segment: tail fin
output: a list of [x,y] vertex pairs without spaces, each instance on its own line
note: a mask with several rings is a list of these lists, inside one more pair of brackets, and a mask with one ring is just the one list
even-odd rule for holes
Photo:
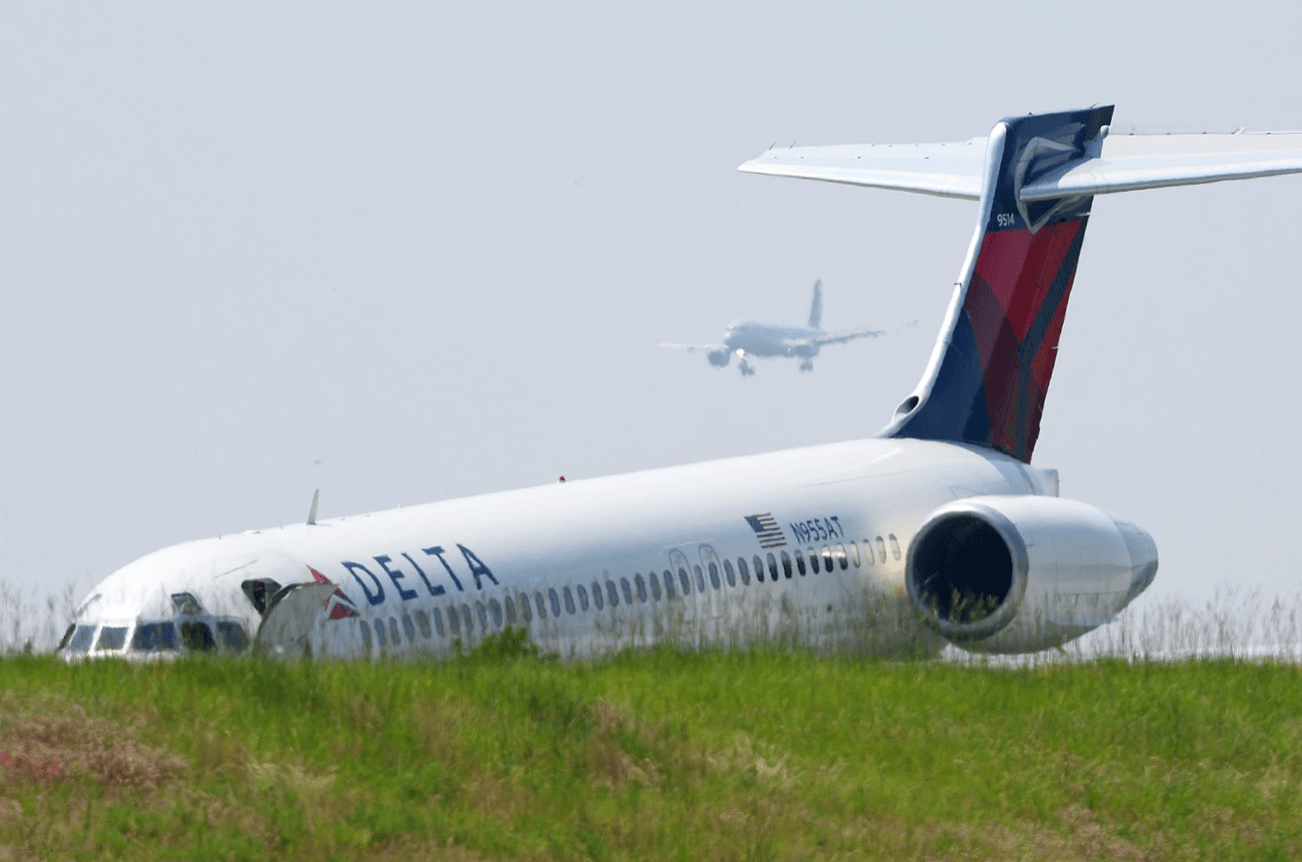
[[823,303],[822,293],[821,278],[814,283],[808,323],[809,329],[820,329]]
[[1018,193],[1021,187],[1090,157],[1112,115],[1111,106],[1090,110],[1012,118],[996,126],[988,141],[981,216],[965,268],[931,365],[918,391],[903,403],[887,436],[966,441],[991,446],[1029,463],[1036,442],[1064,318],[1093,199],[1091,194],[1023,202]]
[[966,442],[990,446],[1029,463],[1035,446],[1069,296],[1094,194],[1302,172],[1302,134],[1232,135],[1107,136],[1113,108],[1107,107],[1011,118],[996,125],[988,138],[953,144],[843,146],[773,150],[741,166],[746,171],[981,200],[977,229],[928,368],[916,390],[902,403],[882,435]]

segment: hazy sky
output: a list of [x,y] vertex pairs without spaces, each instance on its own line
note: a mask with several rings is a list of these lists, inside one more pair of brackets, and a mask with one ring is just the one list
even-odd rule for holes
[[[968,139],[1010,114],[1115,102],[1117,127],[1164,131],[1302,128],[1296,43],[1302,16],[1296,4],[1172,7],[1168,4],[876,4],[702,3],[610,4],[260,3],[7,4],[0,8],[0,344],[4,455],[0,475],[2,580],[28,590],[87,587],[137,556],[178,541],[304,519],[315,487],[326,517],[553,481],[859,437],[875,433],[921,375],[969,239],[977,207],[964,202],[745,175],[734,168],[771,145]],[[1299,583],[1290,549],[1299,511],[1298,263],[1302,177],[1105,197],[1095,201],[1035,461],[1061,470],[1063,492],[1139,523],[1155,535],[1163,562],[1151,596],[1203,597],[1231,582],[1293,595]],[[656,341],[714,341],[733,317],[802,323],[815,277],[825,281],[825,327],[920,325],[881,339],[828,348],[805,376],[791,363],[760,363],[755,378],[709,368],[704,357],[654,349]]]

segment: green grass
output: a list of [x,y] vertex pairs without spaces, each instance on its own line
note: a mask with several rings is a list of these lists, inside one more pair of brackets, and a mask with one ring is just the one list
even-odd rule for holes
[[0,662],[0,858],[249,859],[739,859],[881,858],[970,859],[1292,859],[1302,850],[1302,672],[1295,665],[1224,660],[1157,663],[1105,661],[1004,669],[941,663],[865,663],[787,651],[694,654],[662,649],[573,665],[550,661],[499,641],[497,651],[440,663],[367,665],[198,660],[145,666],[106,661],[67,666],[49,658],[15,657]]

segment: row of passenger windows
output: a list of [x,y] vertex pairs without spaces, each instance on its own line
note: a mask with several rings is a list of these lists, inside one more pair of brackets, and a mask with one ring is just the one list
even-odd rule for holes
[[618,606],[675,599],[678,594],[705,593],[707,589],[720,590],[725,582],[730,587],[750,585],[753,571],[756,582],[770,581],[823,572],[887,563],[887,541],[894,559],[901,560],[902,553],[895,534],[875,537],[876,555],[872,540],[863,540],[863,554],[855,541],[817,549],[770,552],[750,558],[724,559],[721,567],[712,559],[706,566],[692,565],[690,575],[685,565],[678,566],[676,574],[667,568],[661,575],[636,573],[631,581],[626,577],[592,582],[591,587],[580,585],[534,591],[532,598],[523,592],[502,600],[475,601],[473,614],[469,603],[431,610],[418,609],[398,620],[395,616],[371,624],[364,620],[359,623],[367,651],[372,648],[372,630],[378,647],[401,644],[404,633],[408,642],[415,642],[417,629],[423,638],[472,635],[477,619],[481,635],[501,629],[505,625],[523,625],[539,619],[569,615]]

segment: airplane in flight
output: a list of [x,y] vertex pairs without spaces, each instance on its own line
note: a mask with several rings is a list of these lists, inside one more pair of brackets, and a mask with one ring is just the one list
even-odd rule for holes
[[1056,471],[1031,464],[1092,200],[1100,194],[1302,172],[1302,135],[1111,135],[1112,106],[1005,118],[986,137],[947,144],[774,149],[740,166],[743,171],[908,191],[977,201],[977,226],[928,365],[883,430],[863,439],[497,493],[363,515],[308,522],[189,542],[150,553],[107,576],[82,600],[60,650],[69,660],[110,656],[151,659],[202,651],[372,659],[446,655],[511,626],[524,627],[532,644],[569,658],[658,643],[736,647],[773,639],[817,649],[934,655],[949,643],[971,651],[1018,653],[1051,649],[1109,622],[1154,581],[1159,555],[1150,534],[1085,502],[1060,498]]
[[813,370],[813,360],[825,345],[841,343],[861,338],[880,337],[886,330],[860,329],[826,333],[821,327],[823,300],[821,280],[815,280],[808,321],[805,326],[776,325],[750,321],[734,321],[729,324],[720,344],[697,345],[661,342],[657,347],[689,351],[706,350],[709,363],[715,367],[726,367],[734,355],[739,361],[739,369],[743,377],[753,375],[755,371],[749,360],[756,358],[788,357],[801,359],[799,369],[803,372]]

